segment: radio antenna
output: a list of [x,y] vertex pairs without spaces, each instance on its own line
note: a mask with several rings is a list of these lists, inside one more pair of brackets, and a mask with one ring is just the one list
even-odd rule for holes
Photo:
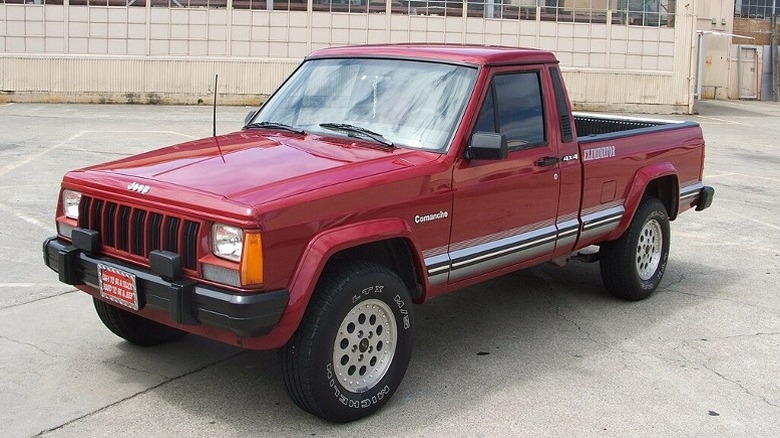
[[213,136],[216,137],[216,119],[217,97],[218,75],[217,73],[215,76],[214,90],[213,111]]
[[217,91],[218,81],[218,74],[216,74],[215,77],[214,89],[213,112],[212,117],[213,115],[213,135],[217,149],[224,164],[226,161],[219,144],[219,140],[216,134],[216,117],[217,99],[218,89]]

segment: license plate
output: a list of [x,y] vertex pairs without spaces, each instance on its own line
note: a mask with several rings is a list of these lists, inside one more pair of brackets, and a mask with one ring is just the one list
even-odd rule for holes
[[135,275],[106,265],[98,264],[98,277],[101,296],[118,304],[137,310],[139,309],[139,303]]

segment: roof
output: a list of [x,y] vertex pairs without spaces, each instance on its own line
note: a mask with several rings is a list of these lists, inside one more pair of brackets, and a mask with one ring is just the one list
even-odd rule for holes
[[362,45],[328,48],[317,50],[310,54],[306,59],[321,58],[352,58],[371,57],[405,59],[423,59],[427,60],[476,65],[497,65],[543,63],[558,62],[552,52],[536,49],[512,47],[450,44],[426,44],[412,43],[405,44]]

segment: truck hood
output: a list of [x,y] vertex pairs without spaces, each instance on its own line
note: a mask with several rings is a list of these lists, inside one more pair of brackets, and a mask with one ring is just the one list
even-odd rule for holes
[[441,154],[407,149],[388,149],[376,144],[354,139],[344,139],[310,134],[305,136],[260,130],[256,131],[241,131],[225,135],[188,142],[88,168],[87,172],[103,172],[127,176],[141,184],[154,186],[155,181],[215,195],[250,205],[260,202],[267,202],[338,183],[388,172],[436,160]]

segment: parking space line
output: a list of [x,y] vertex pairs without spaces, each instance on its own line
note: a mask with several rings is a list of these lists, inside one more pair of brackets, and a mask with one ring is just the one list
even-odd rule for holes
[[731,172],[727,173],[718,174],[710,175],[705,175],[704,179],[708,179],[724,177],[729,176],[736,176],[740,174],[735,172],[734,172]]
[[715,121],[720,123],[721,124],[733,124],[745,126],[753,126],[748,124],[734,121],[732,120],[727,120],[719,118],[707,116],[703,116],[699,115],[697,118]]
[[688,233],[683,231],[675,230],[675,236],[692,238],[696,240],[689,244],[701,247],[712,247],[723,248],[724,246],[728,246],[736,248],[744,248],[753,251],[761,251],[773,255],[777,254],[778,252],[777,248],[773,248],[757,245],[753,243],[732,242],[720,240],[714,242],[710,241],[702,240],[699,234],[695,233]]
[[66,145],[89,131],[81,131],[64,141],[49,147],[41,151],[15,163],[12,163],[0,168],[0,177],[17,168],[25,165]]
[[749,174],[745,174],[733,172],[718,174],[712,175],[708,175],[703,179],[707,179],[723,177],[736,176],[748,178],[753,178],[766,180],[776,182],[780,182],[780,179],[776,178],[761,176]]
[[[132,131],[120,130],[118,131],[113,130],[109,131],[85,131],[85,133],[132,133],[130,134],[137,133],[167,134],[172,134],[192,139],[198,139],[203,137],[195,136],[174,131],[156,131],[158,130],[151,131],[147,130],[139,131]],[[161,147],[166,145],[160,145]]]
[[[0,168],[0,176],[3,176],[9,172],[23,166],[64,146],[66,146],[73,141],[86,134],[93,133],[136,133],[171,134],[180,136],[191,139],[198,139],[199,137],[173,131],[102,131],[84,130],[77,133],[64,141],[49,147],[41,151],[15,163],[8,164]],[[77,149],[87,152],[92,152],[79,147],[71,145]]]
[[56,287],[69,288],[71,287],[62,283],[0,283],[0,288],[21,288],[44,287]]
[[732,212],[732,214],[736,214],[735,215],[744,219],[775,230],[780,231],[780,226],[779,226],[766,222],[744,215],[738,213]]
[[152,132],[169,133],[192,139],[198,139],[203,137],[189,135],[189,134],[180,133],[175,131],[150,131],[148,132]]
[[40,228],[48,232],[53,232],[53,226],[45,224],[36,219],[14,211],[5,205],[0,202],[0,209],[4,210],[8,212],[15,217],[24,221],[30,224]]

